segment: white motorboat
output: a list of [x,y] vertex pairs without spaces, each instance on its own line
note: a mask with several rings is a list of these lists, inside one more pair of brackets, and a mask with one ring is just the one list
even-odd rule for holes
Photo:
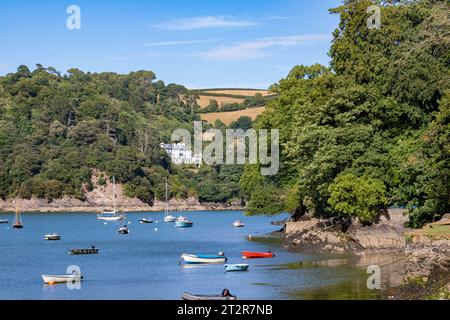
[[245,225],[242,221],[238,220],[236,220],[232,225],[233,227],[240,228],[245,227]]
[[8,220],[6,219],[0,219],[0,224],[8,224]]
[[83,277],[79,274],[73,274],[69,275],[42,275],[42,278],[45,284],[49,284],[51,285],[61,283],[70,283],[76,281],[82,281]]
[[129,230],[127,226],[124,226],[120,228],[119,227],[118,232],[119,234],[123,234],[124,235],[129,234]]
[[56,233],[51,233],[53,234],[46,234],[44,237],[45,241],[46,240],[52,241],[59,240],[61,239],[61,236]]

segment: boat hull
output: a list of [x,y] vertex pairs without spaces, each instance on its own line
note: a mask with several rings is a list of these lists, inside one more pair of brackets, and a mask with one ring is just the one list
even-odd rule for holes
[[0,220],[0,224],[8,224],[8,220]]
[[74,281],[82,281],[84,278],[80,275],[42,275],[42,278],[45,284],[50,284],[69,283],[70,283]]
[[46,235],[44,238],[45,240],[50,241],[54,241],[61,240],[61,236],[57,235]]
[[176,221],[175,223],[175,227],[178,228],[189,228],[193,227],[193,222],[180,221]]
[[164,218],[164,222],[168,222],[171,223],[176,222],[176,217],[171,216],[167,216]]
[[242,251],[242,257],[245,259],[266,258],[272,258],[276,255],[274,253],[270,252],[252,252],[244,251],[243,253]]
[[182,254],[181,259],[185,261],[186,264],[224,264],[227,260],[227,258],[222,256],[216,256],[202,255],[198,255]]
[[229,272],[237,272],[248,271],[249,269],[249,265],[247,264],[235,264],[233,265],[226,265],[226,271]]
[[70,249],[69,251],[69,255],[83,255],[94,254],[98,254],[99,250],[97,249]]
[[234,296],[229,296],[225,297],[220,295],[207,295],[195,294],[191,294],[186,292],[182,292],[184,293],[180,297],[184,300],[194,300],[192,301],[199,300],[197,301],[204,300],[220,300],[224,301],[229,300],[236,300],[238,299]]
[[108,217],[97,216],[98,221],[99,220],[106,221],[118,221],[125,220],[125,217],[124,216]]

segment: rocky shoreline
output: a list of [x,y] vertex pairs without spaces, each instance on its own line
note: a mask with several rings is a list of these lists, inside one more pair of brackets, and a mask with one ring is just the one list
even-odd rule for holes
[[[18,206],[21,212],[34,213],[95,213],[113,209],[112,201],[83,201],[65,196],[65,198],[52,200],[34,198],[30,199],[18,199]],[[176,211],[210,211],[243,210],[246,208],[237,202],[227,204],[215,203],[201,203],[195,198],[188,198],[186,199],[173,199],[169,201],[170,209]],[[128,212],[159,212],[165,210],[165,203],[160,201],[156,201],[151,205],[142,202],[138,199],[132,199],[128,198],[123,201],[117,200],[117,210]],[[0,212],[11,212],[15,211],[15,200],[0,200]]]
[[[400,271],[403,279],[402,284],[390,294],[391,298],[406,299],[424,299],[428,298],[445,299],[450,299],[450,234],[436,235],[431,236],[419,234],[404,227],[407,220],[403,210],[390,210],[388,214],[375,224],[371,226],[364,226],[355,221],[347,225],[312,218],[306,218],[302,221],[286,222],[284,247],[289,251],[306,253],[323,254],[348,254],[358,256],[377,254],[395,255],[404,259]],[[450,224],[450,218],[446,216],[444,222]]]
[[[66,196],[60,199],[45,199],[33,197],[30,199],[16,199],[20,212],[43,213],[63,213],[90,212],[94,213],[113,209],[113,186],[110,182],[103,186],[98,183],[98,173],[93,175],[92,182],[94,189],[90,191],[85,190],[84,201],[78,199],[73,197]],[[244,208],[241,202],[237,200],[231,203],[201,203],[197,198],[192,197],[184,199],[170,199],[169,204],[171,210],[182,211],[197,211],[220,210],[243,210]],[[130,198],[125,195],[124,188],[122,184],[116,184],[115,198],[117,210],[122,210],[126,212],[157,212],[164,211],[166,203],[156,200],[151,204],[146,203],[137,198]],[[10,212],[15,211],[15,199],[0,199],[0,212]]]

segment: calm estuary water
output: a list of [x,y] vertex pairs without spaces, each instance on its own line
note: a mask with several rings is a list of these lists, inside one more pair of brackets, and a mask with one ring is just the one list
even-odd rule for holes
[[[261,217],[244,217],[242,212],[214,212],[190,212],[185,214],[195,223],[192,229],[175,229],[172,224],[162,223],[163,213],[140,213],[128,214],[130,235],[118,235],[119,223],[98,221],[95,214],[22,214],[24,229],[15,231],[11,227],[13,215],[0,214],[0,219],[9,219],[9,225],[0,225],[0,299],[178,299],[183,291],[208,294],[220,293],[226,287],[240,299],[322,299],[345,298],[379,298],[379,293],[365,290],[365,270],[344,258],[328,257],[285,252],[278,241],[265,239],[250,241],[246,238],[250,234],[258,238],[279,228],[269,224],[275,218]],[[250,271],[241,273],[225,273],[223,265],[193,267],[189,268],[178,265],[181,253],[208,253],[215,254],[220,251],[225,252],[229,263],[250,263]],[[69,265],[78,265],[85,279],[80,290],[70,290],[64,285],[47,286],[42,283],[41,274],[65,274]],[[275,259],[247,260],[241,259],[241,250],[264,251],[269,249],[277,254]],[[87,248],[94,244],[100,251],[98,255],[68,256],[68,248]],[[44,233],[58,232],[63,238],[59,241],[44,241]],[[247,223],[245,228],[237,229],[230,226],[237,218]],[[137,220],[148,217],[160,223],[140,225]]]

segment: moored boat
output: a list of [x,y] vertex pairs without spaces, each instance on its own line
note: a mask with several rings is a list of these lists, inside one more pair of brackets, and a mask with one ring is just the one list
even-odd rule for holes
[[45,240],[52,241],[60,240],[61,238],[61,236],[56,233],[51,233],[53,234],[46,234],[44,237]]
[[261,258],[271,258],[275,257],[275,254],[269,251],[265,252],[254,252],[244,251],[242,252],[242,256],[244,259]]
[[8,224],[9,221],[6,219],[0,219],[0,224]]
[[13,224],[13,228],[16,229],[22,229],[23,227],[23,226],[20,213],[18,206],[18,198],[16,198],[15,203],[15,219]]
[[231,294],[229,290],[225,289],[224,289],[221,295],[214,295],[196,294],[192,294],[187,292],[183,292],[181,296],[182,300],[237,300],[237,297]]
[[83,255],[94,254],[98,254],[99,250],[94,246],[90,247],[92,248],[80,249],[69,249],[69,255]]
[[225,270],[228,272],[232,272],[247,271],[249,270],[249,265],[247,264],[230,264],[225,266]]
[[99,220],[106,221],[118,221],[125,220],[126,218],[122,211],[122,213],[117,213],[116,208],[116,191],[115,178],[113,175],[113,210],[111,211],[105,211],[97,215],[97,219]]
[[222,264],[226,262],[227,260],[223,253],[216,255],[200,254],[196,255],[190,254],[182,254],[181,259],[187,264]]
[[175,227],[178,228],[188,228],[193,227],[193,222],[189,221],[188,218],[181,216],[180,217],[179,216],[175,222]]
[[127,226],[126,225],[118,229],[118,233],[121,234],[125,234],[123,235],[128,234],[129,234],[129,230]]
[[177,218],[169,213],[168,193],[168,180],[166,177],[165,190],[165,208],[164,221],[168,223],[172,223],[176,222]]
[[73,282],[74,281],[82,281],[84,277],[79,274],[73,273],[75,274],[65,275],[42,275],[42,278],[45,284],[53,285],[53,284]]
[[141,219],[138,221],[142,224],[151,224],[153,223],[152,219],[151,219],[143,218],[145,219]]
[[237,228],[241,228],[246,226],[245,225],[242,221],[238,220],[237,220],[231,225]]

